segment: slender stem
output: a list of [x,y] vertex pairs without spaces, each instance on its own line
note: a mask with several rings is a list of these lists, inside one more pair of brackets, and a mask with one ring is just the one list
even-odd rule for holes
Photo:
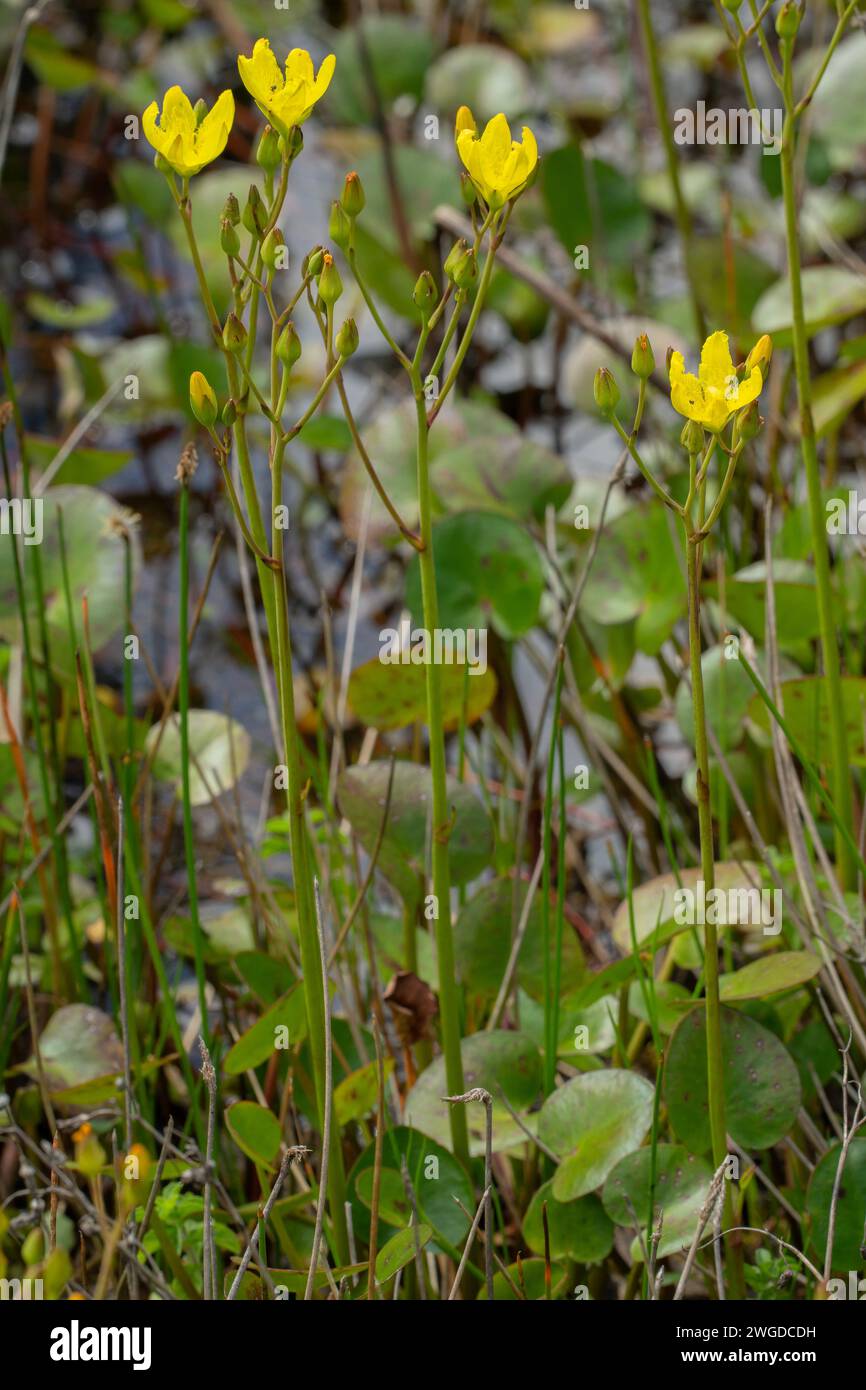
[[202,929],[199,917],[191,802],[191,765],[189,741],[189,652],[188,629],[189,585],[189,481],[184,477],[181,482],[179,535],[180,567],[179,598],[179,677],[178,698],[180,733],[183,830],[189,906],[202,1035],[209,1048],[211,1035],[208,1018]]
[[[465,1091],[460,1043],[459,998],[456,984],[454,950],[451,921],[449,860],[450,816],[447,793],[445,747],[440,667],[432,660],[425,666],[430,765],[432,785],[432,868],[433,892],[436,899],[436,943],[440,996],[441,1030],[448,1091],[454,1096]],[[419,368],[413,367],[413,386],[415,394],[417,421],[417,472],[421,539],[424,547],[419,553],[424,624],[431,636],[439,627],[437,585],[432,543],[432,501],[429,472],[428,439],[429,431],[424,393]],[[450,1108],[451,1136],[456,1157],[466,1165],[469,1159],[468,1136],[465,1108],[458,1105]]]
[[[812,391],[802,286],[795,170],[798,112],[794,107],[792,61],[792,46],[788,44],[783,47],[784,96],[786,112],[781,154],[781,166],[789,272],[793,317],[793,349],[800,419],[801,449],[805,472],[815,573],[823,666],[827,686],[830,729],[830,754],[834,804],[845,825],[853,825],[853,805],[829,558],[829,548],[812,409]],[[855,867],[849,848],[837,830],[835,844],[838,871],[843,887],[852,888],[855,882]]]

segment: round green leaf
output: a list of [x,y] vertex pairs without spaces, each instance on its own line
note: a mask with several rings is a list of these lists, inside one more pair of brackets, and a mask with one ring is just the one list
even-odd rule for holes
[[486,122],[501,111],[511,120],[516,120],[534,106],[532,78],[526,65],[505,47],[489,44],[462,43],[442,55],[431,67],[427,75],[426,94],[428,101],[451,121],[455,111],[463,104],[470,106],[477,120]]
[[[436,559],[440,625],[444,628],[485,628],[490,625],[505,638],[521,636],[535,624],[544,587],[544,575],[537,548],[522,526],[502,515],[486,511],[472,511],[447,517],[434,527],[433,544]],[[420,563],[414,554],[406,577],[406,603],[418,623],[422,614]]]
[[276,1116],[266,1107],[250,1101],[238,1101],[226,1110],[225,1114],[227,1127],[231,1136],[240,1149],[257,1164],[271,1165],[278,1151],[281,1139],[280,1125]]
[[[656,1149],[656,1183],[653,1198],[653,1210],[663,1209],[662,1235],[658,1250],[659,1258],[678,1251],[692,1239],[699,1211],[707,1193],[714,1171],[704,1159],[691,1154],[683,1146],[661,1143]],[[644,1232],[650,1197],[651,1149],[645,1146],[621,1160],[608,1176],[602,1195],[605,1212],[617,1225],[633,1228],[636,1220]]]
[[[190,771],[190,794],[192,806],[206,805],[239,781],[249,763],[250,751],[249,735],[241,724],[216,711],[198,709],[189,711],[189,742],[193,759]],[[158,779],[175,782],[179,795],[182,772],[180,717],[175,713],[166,722],[153,765],[153,772]],[[155,745],[160,727],[155,724],[149,731],[145,746],[148,752]]]
[[[378,867],[408,904],[417,904],[424,892],[424,877],[432,802],[432,784],[430,770],[410,762],[395,765],[389,816],[378,859]],[[448,798],[454,817],[448,842],[452,884],[470,883],[491,860],[493,853],[493,833],[490,818],[481,801],[469,788],[448,777]],[[338,797],[341,813],[348,819],[366,851],[371,854],[377,841],[387,800],[390,764],[375,761],[365,766],[348,768],[338,781]]]
[[[673,935],[689,930],[689,926],[675,922],[676,896],[679,886],[674,875],[669,873],[658,876],[634,890],[632,896],[635,938],[639,946],[654,935],[655,942],[659,944]],[[714,865],[715,887],[723,891],[750,890],[759,879],[760,871],[756,865],[721,862]],[[629,905],[627,898],[618,908],[614,916],[613,935],[615,942],[623,954],[631,954],[632,946]],[[683,889],[696,893],[698,882],[703,881],[703,871],[698,867],[691,867],[680,871],[679,879]]]
[[[830,734],[830,721],[826,682],[823,676],[783,679],[781,690],[784,719],[794,738],[807,758],[820,765],[827,760]],[[866,677],[842,676],[841,682],[844,718],[849,762],[859,766],[866,764],[863,710],[866,705]],[[756,692],[749,707],[749,716],[759,727],[769,730],[774,719]]]
[[[514,884],[512,879],[500,878],[484,884],[461,910],[454,934],[455,954],[459,978],[474,992],[494,998],[500,987],[507,967],[512,945],[512,903]],[[529,915],[523,942],[518,956],[517,977],[521,986],[533,998],[542,1000],[544,993],[544,963],[542,929],[542,902],[540,893],[536,893]],[[575,933],[567,924],[563,936],[562,967],[562,992],[566,993],[581,981],[585,972],[582,952]],[[522,882],[518,889],[518,914],[523,910],[528,886]],[[554,927],[551,909],[551,939]]]
[[610,1069],[577,1076],[552,1093],[545,1102],[539,1117],[538,1137],[562,1159],[553,1181],[553,1191],[558,1200],[568,1202],[599,1187],[617,1162],[640,1145],[651,1123],[654,1092],[649,1082],[635,1073],[617,1069]]
[[[125,543],[111,527],[123,511],[108,495],[93,488],[80,486],[51,486],[42,501],[42,539],[39,547],[52,666],[58,673],[74,678],[75,663],[69,635],[59,541],[58,512],[62,508],[63,528],[77,646],[83,643],[82,597],[87,594],[91,646],[95,653],[118,631],[123,619],[123,606],[118,597],[123,591],[125,564]],[[20,623],[11,545],[0,545],[0,637],[14,643],[20,642]],[[37,597],[33,582],[33,565],[25,562],[25,597],[31,635],[37,632]],[[133,531],[134,565],[137,573],[140,560],[140,542]],[[22,552],[26,560],[28,546]]]
[[[422,663],[384,662],[378,656],[352,671],[348,688],[349,703],[354,713],[364,724],[382,731],[401,729],[427,718],[426,666]],[[442,664],[440,675],[444,724],[446,728],[458,727],[466,700],[466,724],[471,725],[489,709],[496,695],[497,681],[493,670],[478,664],[479,652],[469,651],[477,665],[470,665],[468,675],[465,661]],[[454,637],[456,654],[460,654],[459,639],[465,634],[457,633]],[[411,655],[412,641],[406,647],[407,656]]]
[[613,1244],[613,1225],[597,1196],[590,1194],[567,1203],[560,1203],[553,1194],[553,1180],[549,1180],[535,1192],[523,1222],[523,1235],[530,1249],[537,1254],[545,1254],[542,1205],[546,1200],[551,1259],[566,1257],[582,1263],[596,1263],[608,1256]]
[[734,1003],[745,1000],[762,998],[796,988],[816,976],[823,967],[820,959],[808,951],[784,951],[770,953],[748,964],[737,971],[722,978],[720,982],[720,997],[723,1002]]
[[[488,1090],[493,1098],[493,1147],[497,1151],[527,1143],[526,1135],[498,1099],[502,1090],[516,1112],[526,1112],[536,1098],[541,1082],[541,1059],[537,1046],[522,1033],[493,1030],[475,1034],[461,1041],[461,1051],[466,1089],[478,1087]],[[405,1121],[448,1147],[451,1141],[449,1113],[451,1106],[441,1098],[448,1094],[444,1058],[440,1056],[421,1074],[406,1100]],[[470,1104],[465,1108],[472,1154],[484,1153],[485,1116],[482,1104]],[[532,1116],[523,1120],[532,1129]]]
[[[448,1150],[426,1134],[404,1125],[387,1130],[383,1138],[383,1172],[395,1172],[401,1185],[399,1195],[393,1183],[389,1187],[389,1207],[391,1214],[384,1218],[388,1224],[399,1227],[408,1223],[409,1212],[401,1175],[401,1159],[405,1159],[420,1218],[432,1226],[434,1232],[453,1247],[459,1246],[464,1239],[470,1223],[457,1201],[468,1210],[473,1210],[473,1187],[463,1168]],[[369,1203],[376,1146],[372,1142],[359,1156],[347,1179],[347,1192],[353,1203],[353,1226],[358,1242],[369,1240]]]
[[[768,1148],[784,1136],[793,1125],[801,1102],[800,1078],[792,1058],[778,1038],[747,1015],[723,1007],[721,1017],[726,1128],[736,1142],[746,1149]],[[670,1038],[665,1071],[665,1095],[672,1127],[680,1140],[693,1152],[704,1153],[711,1147],[707,1090],[707,1061],[705,1011],[700,1005],[684,1017]]]
[[[123,1050],[112,1019],[98,1008],[80,1004],[71,1004],[56,1010],[48,1020],[39,1038],[39,1051],[47,1083],[50,1090],[62,1090],[115,1073],[123,1072]],[[36,1059],[24,1064],[29,1074],[38,1075]]]
[[[863,1262],[862,1252],[864,1212],[866,1208],[866,1137],[857,1137],[851,1142],[842,1178],[837,1213],[831,1269],[839,1273],[861,1269]],[[832,1194],[842,1146],[837,1143],[822,1156],[811,1175],[806,1200],[806,1208],[812,1218],[811,1244],[823,1263],[827,1240]]]
[[603,625],[619,624],[636,618],[636,638],[639,649],[651,655],[656,653],[686,610],[686,592],[680,558],[670,532],[665,508],[649,506],[631,508],[604,529],[581,602],[581,611]]

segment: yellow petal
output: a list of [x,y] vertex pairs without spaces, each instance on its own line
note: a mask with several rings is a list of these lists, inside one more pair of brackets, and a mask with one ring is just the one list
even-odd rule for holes
[[167,133],[172,133],[176,130],[191,135],[196,128],[196,117],[191,103],[180,86],[175,85],[165,93],[160,120],[160,126]]
[[160,153],[164,141],[157,122],[159,107],[157,102],[153,101],[142,114],[142,124],[145,135],[150,144]]
[[477,132],[475,120],[469,107],[462,105],[458,110],[455,122],[455,139],[459,144],[459,136],[464,132],[470,132],[474,136]]
[[225,148],[234,118],[235,106],[233,94],[227,89],[220,96],[199,127],[197,134],[197,142],[198,156],[205,162],[209,162],[219,156]]
[[295,48],[288,54],[285,64],[285,78],[286,86],[294,88],[301,84],[311,88],[314,84],[314,72],[311,56],[307,50],[300,48]]
[[726,333],[719,331],[707,338],[702,350],[699,373],[701,381],[714,386],[723,391],[727,388],[729,382],[734,373],[734,367],[729,348],[728,337]]
[[334,54],[328,54],[322,61],[314,83],[314,100],[318,101],[325,93],[330,85],[336,67],[336,58]]
[[265,103],[270,101],[275,93],[283,89],[284,78],[271,49],[269,41],[265,38],[260,38],[255,44],[252,56],[248,58],[240,54],[238,58],[238,67],[242,82],[255,100]]
[[739,409],[749,404],[760,396],[764,384],[761,371],[758,367],[754,367],[746,380],[741,383],[736,394],[735,408]]
[[499,113],[488,122],[480,141],[482,164],[485,174],[491,185],[498,187],[504,170],[512,152],[512,142],[510,128],[504,113]]
[[538,149],[536,139],[531,129],[523,126],[521,146],[526,164],[526,178],[530,175],[534,169],[538,161]]
[[[671,398],[674,408],[682,415],[703,424],[707,411],[707,404],[704,390],[700,382],[694,375],[682,372],[674,379],[672,362],[671,385]],[[682,367],[682,358],[680,354],[674,354],[679,357]]]

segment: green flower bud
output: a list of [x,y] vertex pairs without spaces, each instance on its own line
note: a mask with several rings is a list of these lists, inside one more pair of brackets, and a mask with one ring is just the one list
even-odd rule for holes
[[218,412],[218,405],[216,395],[204,374],[199,371],[194,371],[191,375],[189,385],[189,396],[191,410],[197,420],[207,429],[212,428],[216,420]]
[[653,351],[647,335],[643,334],[637,338],[632,356],[632,369],[635,375],[643,380],[647,380],[652,374],[655,368],[655,361]]
[[281,332],[277,342],[277,355],[280,361],[290,370],[301,356],[302,348],[301,343],[292,321],[289,321]]
[[456,268],[468,249],[468,242],[463,237],[454,244],[444,263],[444,271],[447,277],[453,281]]
[[722,0],[723,8],[730,13],[734,14],[738,12],[744,0]]
[[239,353],[244,347],[247,340],[247,332],[244,325],[238,316],[233,311],[228,317],[224,326],[222,337],[224,346],[230,353]]
[[604,417],[611,417],[620,398],[619,388],[611,372],[606,367],[598,368],[594,381],[594,396],[596,404]]
[[784,41],[790,42],[795,38],[799,30],[802,14],[799,5],[791,0],[787,0],[777,15],[775,24],[777,35]]
[[348,217],[354,219],[363,211],[366,201],[365,193],[359,175],[353,171],[346,175],[343,191],[341,197],[342,206]]
[[735,450],[739,445],[747,443],[758,435],[764,423],[759,413],[757,401],[753,401],[736,416],[733,433],[733,446]]
[[683,447],[691,456],[696,456],[702,453],[704,445],[704,429],[697,421],[688,420],[681,431],[680,440]]
[[229,428],[233,426],[237,419],[238,415],[238,410],[236,402],[231,397],[226,402],[223,408],[221,417],[224,424]]
[[474,248],[469,247],[459,259],[453,270],[452,278],[457,288],[465,291],[473,288],[478,278],[478,269],[477,258]]
[[243,212],[242,220],[245,228],[255,236],[260,237],[265,227],[267,218],[266,211],[257,186],[253,184],[250,188],[247,202]]
[[424,270],[418,278],[413,293],[413,301],[420,310],[423,318],[426,321],[436,304],[438,297],[438,293],[435,282],[429,271]]
[[460,178],[461,194],[464,204],[468,207],[472,207],[477,200],[477,191],[469,176],[466,172],[461,172]]
[[302,276],[307,277],[316,278],[321,272],[324,259],[324,248],[317,246],[304,259],[302,266]]
[[330,239],[343,250],[348,246],[351,233],[351,225],[350,220],[341,202],[334,200],[331,205],[328,232]]
[[235,226],[224,216],[220,225],[220,242],[222,249],[227,256],[234,257],[240,253],[240,239]]
[[348,358],[357,350],[359,343],[359,334],[355,321],[351,318],[347,318],[336,335],[335,344],[338,354],[343,358]]
[[336,303],[343,291],[343,287],[337,268],[331,255],[326,251],[323,256],[323,261],[318,283],[319,295],[325,305],[330,306]]
[[200,126],[203,120],[208,113],[209,108],[207,103],[203,98],[199,98],[193,108],[193,112],[196,122],[196,127]]
[[284,268],[286,264],[285,239],[281,231],[277,228],[272,228],[264,240],[261,247],[261,257],[265,266],[272,271],[278,268]]
[[303,149],[304,142],[302,130],[298,125],[291,128],[288,142],[284,142],[288,159],[291,163],[299,156]]
[[231,226],[236,226],[240,221],[241,216],[240,209],[237,197],[232,192],[227,198],[221,215],[223,219],[228,220]]
[[282,158],[281,149],[281,137],[270,125],[266,125],[259,142],[256,153],[256,161],[265,171],[272,171],[279,167]]

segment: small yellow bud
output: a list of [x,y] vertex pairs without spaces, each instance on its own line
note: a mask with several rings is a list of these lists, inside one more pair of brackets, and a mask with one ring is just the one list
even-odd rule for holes
[[189,391],[190,407],[196,419],[207,429],[212,428],[216,420],[218,412],[217,396],[204,374],[199,371],[194,371],[190,376]]
[[653,351],[647,335],[642,333],[636,341],[632,357],[632,370],[640,379],[645,380],[651,376],[655,368],[655,361]]
[[362,212],[366,202],[366,196],[358,172],[352,171],[346,175],[343,191],[341,197],[342,205],[347,215],[351,218],[355,218]]

